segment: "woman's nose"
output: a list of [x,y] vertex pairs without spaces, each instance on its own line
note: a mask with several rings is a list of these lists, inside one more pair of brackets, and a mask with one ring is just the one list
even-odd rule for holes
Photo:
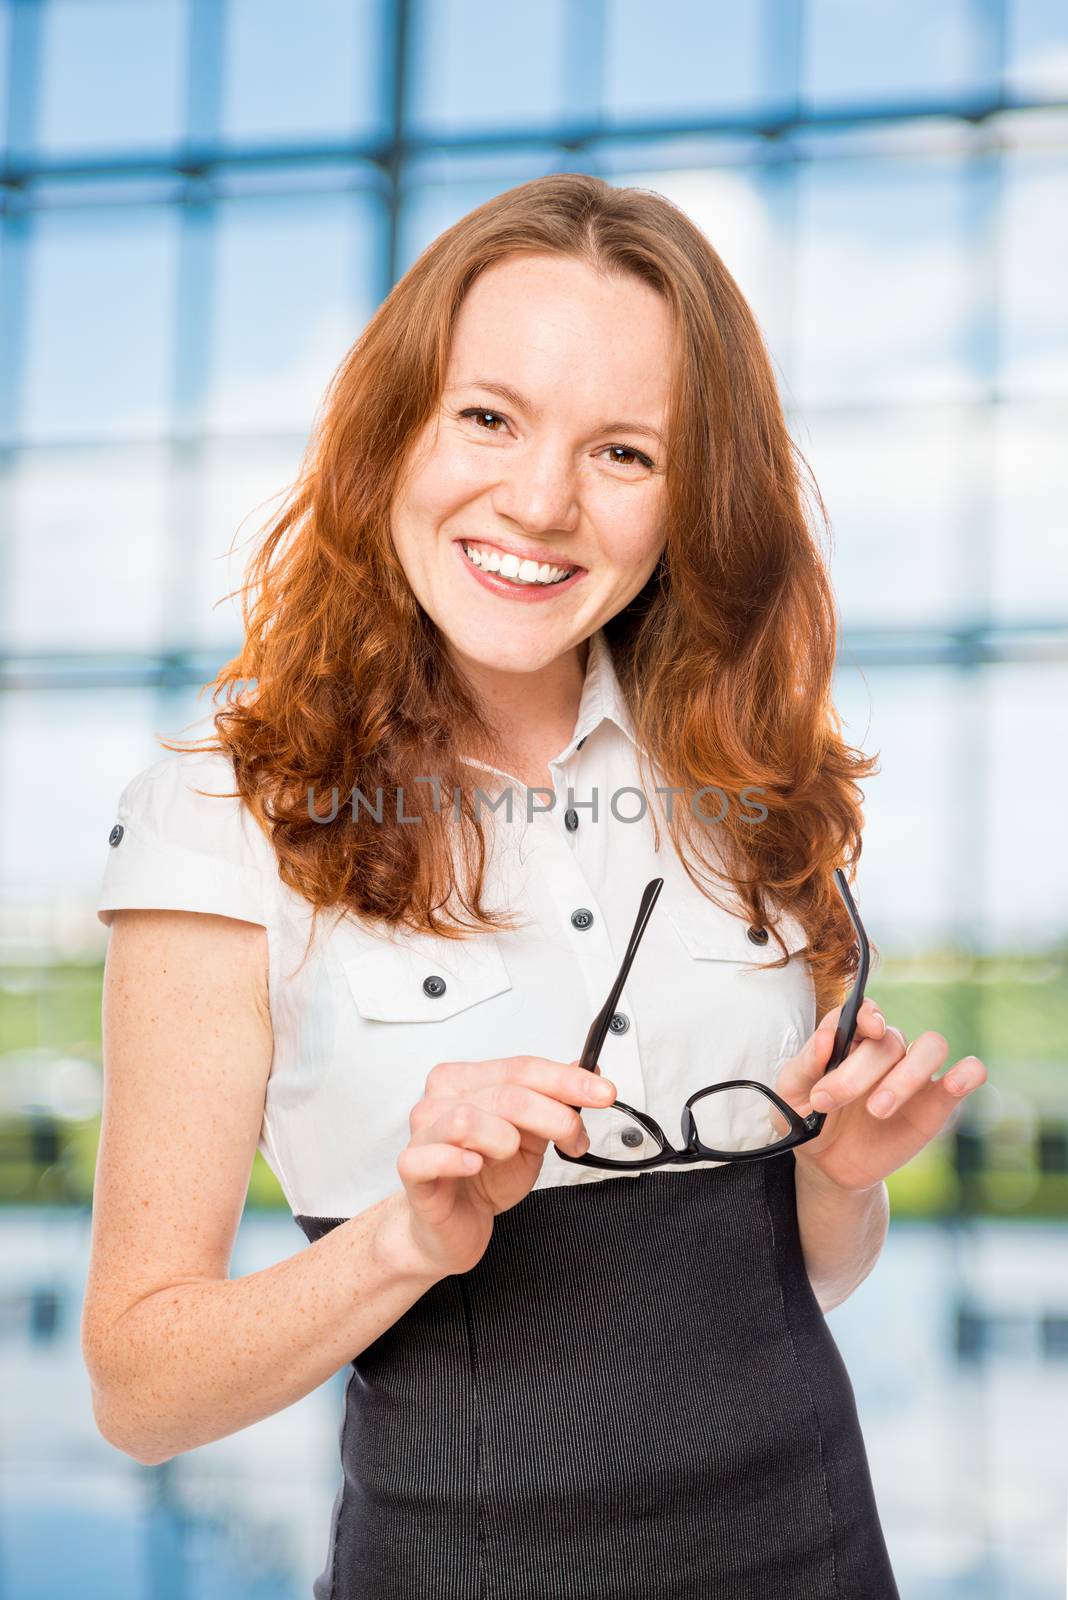
[[519,452],[504,468],[493,497],[494,510],[532,536],[555,530],[567,532],[574,530],[577,518],[579,487],[576,466],[570,452],[548,448]]

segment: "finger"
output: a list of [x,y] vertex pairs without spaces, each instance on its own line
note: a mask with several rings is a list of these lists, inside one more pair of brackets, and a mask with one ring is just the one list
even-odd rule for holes
[[585,1150],[586,1130],[579,1109],[528,1087],[524,1083],[505,1081],[475,1092],[471,1099],[513,1125],[547,1141],[551,1141],[575,1153],[579,1153],[577,1146],[582,1143]]
[[478,1149],[490,1159],[509,1160],[525,1145],[534,1150],[539,1140],[541,1153],[550,1139],[576,1155],[587,1149],[585,1129],[579,1112],[519,1085],[497,1084],[473,1093],[463,1100],[430,1102],[436,1113],[422,1122],[413,1134],[413,1142],[433,1142],[444,1140]]
[[414,1201],[431,1193],[440,1179],[470,1177],[481,1169],[484,1159],[482,1152],[447,1143],[409,1144],[401,1153],[396,1162],[398,1174]]
[[834,1044],[836,1025],[828,1017],[809,1039],[799,1055],[784,1064],[775,1087],[786,1098],[794,1097],[794,1103],[805,1102],[815,1110],[826,1111],[838,1108],[861,1095],[878,1082],[905,1053],[904,1037],[900,1030],[890,1026],[884,1027],[878,1038],[865,1038],[856,1042],[853,1050],[834,1071],[827,1071]]
[[785,1062],[779,1071],[774,1085],[777,1092],[797,1109],[808,1106],[814,1084],[824,1077],[835,1039],[835,1023],[829,1014],[807,1041],[799,1053]]
[[[903,1032],[891,1025],[883,1039],[876,1042],[869,1041],[839,1069],[825,1074],[812,1089],[810,1103],[816,1111],[838,1110],[854,1101],[864,1099],[872,1115],[890,1115],[905,1097],[930,1078],[933,1070],[944,1062],[949,1043],[939,1034],[928,1030],[910,1045],[905,1046]],[[890,1093],[891,1099],[884,1101],[880,1096]]]
[[522,1084],[567,1105],[607,1106],[617,1098],[616,1085],[602,1075],[580,1067],[577,1061],[565,1063],[535,1056],[522,1055],[479,1062],[447,1062],[437,1064],[427,1076],[425,1094],[431,1098],[458,1098],[499,1082]]
[[881,1039],[861,1041],[838,1068],[825,1074],[814,1086],[811,1098],[813,1108],[820,1111],[837,1109],[868,1094],[876,1093],[891,1070],[906,1058],[909,1049],[903,1031],[889,1024]]
[[891,1116],[908,1102],[911,1117],[918,1116],[933,1132],[941,1128],[960,1101],[988,1080],[987,1070],[979,1057],[967,1056],[939,1075],[936,1069],[943,1064],[948,1053],[948,1044],[940,1034],[929,1032],[920,1036],[909,1048],[905,1058],[879,1084],[877,1093],[868,1100],[870,1114],[884,1118]]
[[[856,1032],[872,1037],[881,1037],[886,1025],[884,1015],[870,997],[865,997],[858,1012]],[[832,1031],[836,1030],[845,1004],[844,1002],[825,1014],[818,1025],[821,1028],[830,1024]]]
[[508,1160],[519,1151],[522,1141],[521,1132],[511,1123],[469,1100],[436,1103],[434,1109],[436,1114],[427,1119],[413,1134],[411,1145],[443,1142],[478,1151],[485,1157],[498,1160]]

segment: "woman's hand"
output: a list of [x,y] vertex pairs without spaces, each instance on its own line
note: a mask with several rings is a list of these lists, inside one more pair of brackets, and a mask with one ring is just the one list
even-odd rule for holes
[[[964,1098],[987,1081],[987,1069],[977,1057],[967,1055],[940,1077],[935,1076],[947,1057],[949,1043],[938,1032],[926,1031],[908,1046],[901,1031],[888,1025],[871,1000],[866,999],[859,1012],[855,1038],[842,1064],[826,1074],[841,1006],[827,1013],[801,1052],[784,1064],[773,1088],[803,1117],[813,1110],[828,1112],[820,1136],[794,1148],[798,1167],[848,1190],[859,1191],[872,1188],[907,1163],[954,1119]],[[891,1098],[885,1111],[879,1101],[884,1094]]]
[[424,1094],[410,1112],[411,1140],[396,1161],[407,1201],[406,1230],[421,1265],[440,1276],[466,1272],[482,1257],[489,1242],[494,1218],[523,1199],[535,1184],[549,1140],[578,1156],[589,1148],[578,1106],[608,1106],[617,1098],[615,1086],[597,1072],[531,1055],[486,1061],[439,1063],[428,1074]]

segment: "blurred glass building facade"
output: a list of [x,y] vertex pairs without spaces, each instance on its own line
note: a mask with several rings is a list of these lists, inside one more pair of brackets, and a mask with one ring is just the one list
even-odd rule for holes
[[548,170],[580,169],[666,193],[701,224],[745,291],[769,339],[791,423],[827,500],[843,625],[839,702],[853,739],[882,752],[883,771],[871,782],[862,888],[886,948],[1042,949],[1066,932],[1068,856],[1060,841],[1068,686],[1068,450],[1068,298],[1065,294],[1068,22],[1058,0],[761,0],[745,6],[673,0],[652,28],[640,0],[542,0],[535,6],[474,8],[447,0],[0,0],[0,127],[4,132],[0,266],[0,511],[2,523],[0,874],[5,945],[96,937],[86,919],[120,782],[208,706],[194,694],[240,637],[236,601],[225,601],[274,496],[292,477],[328,378],[374,307],[431,236],[490,194]]
[[[327,382],[373,309],[432,236],[490,195],[548,171],[581,170],[669,195],[701,225],[748,297],[769,341],[789,419],[827,503],[843,628],[836,694],[849,737],[882,760],[869,785],[858,899],[886,962],[870,984],[910,1035],[934,1026],[991,1069],[984,1114],[969,1107],[951,1154],[931,1152],[893,1191],[897,1207],[967,1220],[988,1211],[1067,1215],[1068,863],[1063,821],[1068,755],[1068,13],[1061,0],[587,0],[489,6],[426,0],[0,0],[0,1104],[6,1113],[0,1167],[14,1262],[0,1305],[19,1339],[71,1329],[71,1268],[39,1281],[41,1205],[88,1199],[99,1096],[99,985],[105,936],[93,910],[119,790],[171,737],[208,730],[205,684],[241,639],[235,588],[259,530],[296,471]],[[1032,1286],[1048,1276],[1036,1233],[1008,1275],[963,1270],[959,1232],[925,1277],[931,1348],[909,1350],[936,1427],[942,1368],[985,1359],[1063,1363],[1068,1350],[1068,1303]],[[967,1503],[940,1501],[917,1545],[908,1544],[904,1499],[894,1551],[917,1596],[1050,1595],[1049,1498],[1028,1514],[992,1471]],[[143,1595],[194,1538],[162,1490],[128,1580],[112,1575],[99,1592]],[[333,1490],[331,1428],[305,1424],[314,1471],[301,1573],[315,1571]],[[303,1593],[255,1568],[266,1536],[261,1519],[220,1594]],[[853,1356],[880,1417],[903,1412],[906,1378],[865,1369],[859,1320]],[[224,1440],[187,1463],[208,1504],[243,1444]],[[297,1247],[282,1235],[245,1246],[243,1271]],[[997,1455],[989,1410],[964,1454],[972,1467]],[[48,1594],[19,1568],[12,1556],[4,1593]],[[875,1275],[907,1292],[915,1276],[889,1259]],[[1046,1463],[1043,1493],[1065,1495],[1063,1464]],[[262,1424],[290,1449],[295,1416]],[[277,1199],[259,1162],[250,1199]],[[834,1316],[860,1319],[867,1286]],[[208,1600],[210,1561],[186,1592]],[[30,1439],[32,1419],[15,1406],[17,1439]],[[291,1485],[275,1514],[295,1518]],[[102,1501],[87,1525],[108,1527]]]

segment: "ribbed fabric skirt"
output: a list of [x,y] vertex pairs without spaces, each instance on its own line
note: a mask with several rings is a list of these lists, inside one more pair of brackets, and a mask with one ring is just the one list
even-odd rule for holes
[[[878,1515],[852,1384],[804,1270],[796,1213],[794,1154],[712,1168],[672,1169],[535,1191],[496,1220],[489,1248],[474,1269],[438,1282],[351,1364],[340,1432],[342,1483],[332,1513],[327,1561],[313,1588],[314,1600],[777,1600],[900,1600]],[[297,1216],[312,1241],[344,1219]]]

